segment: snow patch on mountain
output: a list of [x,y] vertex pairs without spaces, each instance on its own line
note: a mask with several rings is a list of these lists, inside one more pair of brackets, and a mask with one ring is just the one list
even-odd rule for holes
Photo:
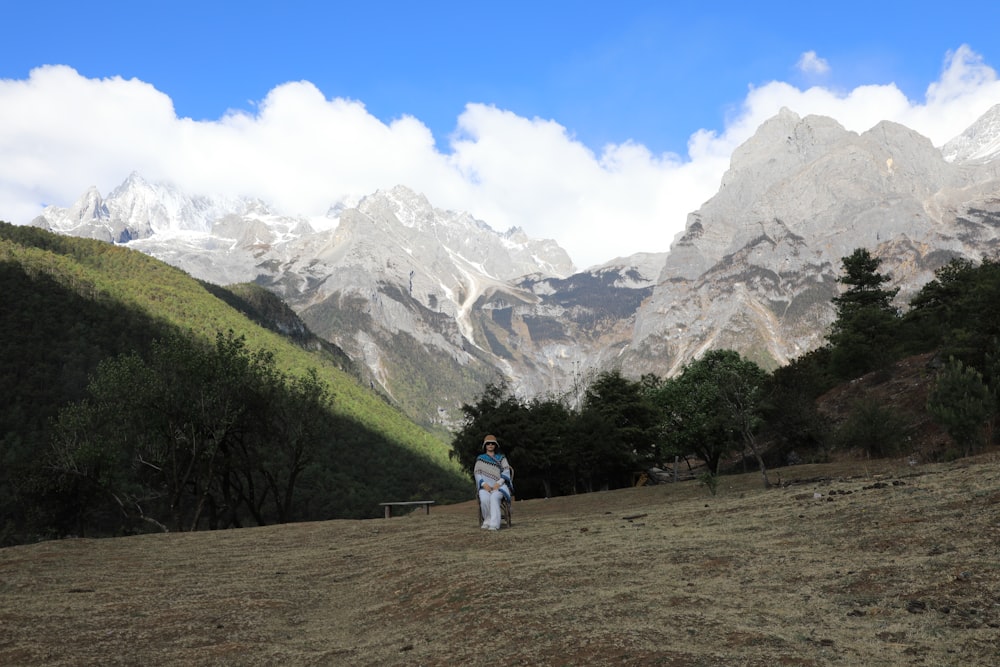
[[519,395],[568,394],[584,379],[611,367],[636,376],[649,372],[669,376],[710,348],[732,348],[766,367],[784,364],[821,344],[832,318],[841,259],[860,246],[874,251],[904,298],[952,257],[980,258],[1000,251],[1000,104],[942,148],[898,123],[882,122],[861,134],[847,130],[833,119],[781,110],[735,151],[718,193],[692,214],[667,253],[639,253],[578,272],[556,241],[532,239],[518,226],[499,233],[467,213],[437,209],[422,195],[400,186],[330,206],[326,216],[312,219],[282,215],[258,200],[189,196],[163,184],[149,184],[135,173],[105,199],[93,188],[69,208],[48,207],[35,223],[57,231],[125,243],[216,284],[254,281],[280,295],[315,333],[338,345],[367,370],[368,376],[421,420],[438,420],[442,404],[452,410],[499,373]]
[[972,125],[961,134],[948,142],[940,149],[946,161],[955,163],[970,162],[987,162],[1000,159],[1000,103],[992,107]]

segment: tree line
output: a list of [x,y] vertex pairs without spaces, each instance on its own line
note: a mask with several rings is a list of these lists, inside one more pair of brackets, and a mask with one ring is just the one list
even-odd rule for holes
[[[95,243],[0,224],[0,340],[0,373],[8,390],[1,405],[0,544],[65,535],[111,535],[150,530],[198,530],[302,520],[375,517],[380,500],[432,497],[444,503],[472,496],[471,482],[409,442],[404,446],[387,434],[399,427],[388,410],[359,415],[344,409],[354,385],[333,385],[314,368],[279,365],[274,350],[255,342],[231,329],[219,329],[212,340],[178,325],[181,312],[191,311],[202,321],[220,321],[218,300],[181,273],[145,256]],[[519,398],[501,381],[490,385],[462,410],[466,418],[450,444],[454,460],[469,471],[486,432],[496,434],[514,463],[519,497],[548,496],[632,485],[635,473],[678,457],[702,461],[711,475],[756,465],[768,484],[767,470],[792,458],[821,461],[837,448],[860,448],[874,455],[895,455],[901,443],[899,417],[879,405],[859,405],[844,426],[834,429],[818,411],[815,398],[839,383],[882,368],[907,355],[937,350],[936,380],[926,409],[952,436],[954,447],[941,456],[964,456],[991,442],[1000,369],[1000,312],[993,307],[1000,295],[1000,262],[952,260],[899,313],[877,259],[861,248],[843,259],[842,292],[834,301],[838,315],[822,347],[769,374],[732,350],[714,350],[688,363],[676,377],[631,379],[612,369],[593,379],[574,408],[560,397]],[[170,288],[168,308],[155,315],[140,305],[158,296],[149,292],[151,282]]]
[[638,473],[682,457],[705,465],[707,482],[726,470],[760,469],[764,485],[769,485],[768,468],[790,462],[827,460],[835,450],[856,449],[876,457],[900,455],[908,426],[890,407],[869,403],[856,404],[844,424],[835,427],[818,409],[816,399],[838,384],[872,372],[884,372],[892,363],[911,355],[934,352],[933,383],[925,409],[950,436],[952,445],[936,455],[943,458],[969,455],[992,443],[1000,378],[1000,262],[988,257],[978,263],[958,258],[941,267],[911,300],[905,313],[894,305],[898,289],[886,287],[892,277],[880,272],[881,260],[862,247],[842,259],[841,293],[832,300],[837,314],[824,345],[769,373],[734,350],[712,350],[685,365],[678,375],[668,378],[647,375],[631,380],[615,369],[601,373],[586,389],[578,407],[571,409],[565,397],[518,398],[503,381],[490,384],[473,402],[463,405],[464,422],[452,440],[452,455],[470,469],[486,432],[497,435],[516,469],[516,485],[520,497],[542,497],[630,486]]

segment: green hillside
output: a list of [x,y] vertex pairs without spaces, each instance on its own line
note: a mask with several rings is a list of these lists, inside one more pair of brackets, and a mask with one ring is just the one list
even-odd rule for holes
[[0,223],[0,380],[5,388],[0,403],[0,506],[8,523],[0,538],[32,526],[31,510],[20,509],[27,493],[37,493],[31,485],[50,445],[52,421],[66,405],[85,398],[88,383],[102,361],[135,351],[141,358],[150,354],[155,341],[178,336],[209,345],[221,334],[231,332],[240,337],[249,353],[263,351],[272,356],[275,368],[289,378],[305,378],[313,368],[333,397],[331,421],[338,426],[328,439],[333,451],[325,453],[326,475],[312,471],[317,487],[324,479],[337,488],[310,490],[309,510],[298,513],[301,519],[356,518],[378,515],[378,501],[428,497],[443,502],[468,499],[469,481],[448,455],[448,445],[419,427],[383,399],[360,384],[351,372],[351,363],[336,348],[317,340],[269,297],[247,284],[231,289],[203,284],[181,271],[141,253],[102,242],[56,235],[39,229]]

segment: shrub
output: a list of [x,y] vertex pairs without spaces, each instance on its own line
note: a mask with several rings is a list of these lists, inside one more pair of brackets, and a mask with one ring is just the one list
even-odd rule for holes
[[964,366],[962,362],[952,357],[943,369],[938,373],[935,385],[928,398],[927,405],[928,410],[954,440],[957,447],[966,455],[975,452],[978,443],[984,440],[985,428],[994,414],[996,401],[992,393],[984,381],[981,372],[970,366]]
[[847,449],[859,449],[874,457],[889,457],[898,454],[905,437],[905,423],[894,410],[866,397],[857,400],[852,407],[847,419],[837,431],[836,437],[839,447]]

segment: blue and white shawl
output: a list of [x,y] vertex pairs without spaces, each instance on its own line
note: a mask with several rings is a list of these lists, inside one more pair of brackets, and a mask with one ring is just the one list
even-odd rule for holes
[[511,497],[512,483],[512,470],[506,458],[503,454],[492,455],[484,453],[478,456],[475,462],[474,473],[477,489],[481,488],[484,482],[490,485],[503,481],[500,490],[509,502]]

